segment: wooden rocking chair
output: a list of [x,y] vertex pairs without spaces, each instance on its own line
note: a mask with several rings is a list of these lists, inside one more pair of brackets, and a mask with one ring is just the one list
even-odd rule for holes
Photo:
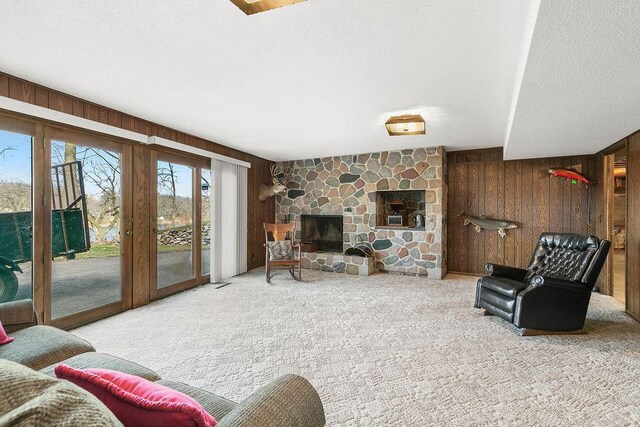
[[[264,223],[265,237],[265,254],[266,260],[265,271],[267,283],[270,283],[271,275],[271,269],[287,269],[293,278],[297,281],[301,281],[301,245],[294,242],[295,236],[295,223],[281,224],[274,224]],[[269,248],[269,232],[272,236],[274,241],[282,241],[291,240],[291,259],[271,260]],[[297,248],[297,258],[294,256]],[[297,268],[297,277],[296,275]]]

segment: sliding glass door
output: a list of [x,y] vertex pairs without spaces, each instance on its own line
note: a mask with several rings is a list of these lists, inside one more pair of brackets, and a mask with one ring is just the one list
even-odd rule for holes
[[[0,112],[0,303],[31,298],[41,322],[68,329],[129,309],[134,305],[133,273],[139,282],[135,299],[137,305],[209,282],[212,237],[210,200],[213,186],[209,160],[153,146],[136,147],[136,172],[140,179],[134,187],[134,144],[125,140],[61,125],[54,125],[17,114]],[[136,212],[134,225],[134,190],[136,195]],[[134,269],[134,236],[136,264]]]
[[170,153],[153,151],[152,156],[152,171],[155,175],[156,191],[151,197],[152,215],[152,243],[151,296],[156,299],[207,282],[209,266],[208,259],[203,262],[203,254],[209,254],[209,223],[202,220],[203,210],[208,216],[208,198],[210,177],[202,174],[203,161]]
[[93,135],[50,127],[45,128],[45,144],[50,167],[48,191],[49,213],[45,222],[45,231],[49,238],[45,244],[49,262],[45,265],[46,278],[45,299],[49,308],[45,313],[51,323],[64,327],[93,320],[129,308],[131,304],[131,247],[132,225],[131,202],[131,147]]

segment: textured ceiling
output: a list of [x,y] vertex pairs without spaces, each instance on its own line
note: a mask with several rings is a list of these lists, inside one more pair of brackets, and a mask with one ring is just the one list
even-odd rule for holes
[[[273,160],[293,159],[438,145],[454,150],[505,145],[505,158],[541,157],[596,152],[640,128],[640,0],[480,0],[313,0],[248,17],[227,0],[153,0],[71,1],[0,0],[0,70],[47,86]],[[420,113],[427,119],[427,136],[389,137],[383,124],[392,113]]]
[[[365,1],[313,0],[248,17],[228,0],[155,0],[67,1],[2,0],[0,19],[0,69],[8,73],[273,160],[304,158],[425,146],[443,145],[451,150],[501,145],[505,140],[519,78],[537,8],[537,0],[369,0]],[[427,136],[388,137],[384,125],[389,112],[416,112],[423,114],[429,127]]]
[[640,0],[596,0],[560,1],[544,0],[540,7],[509,139],[505,149],[505,158],[526,158],[595,153],[640,129]]

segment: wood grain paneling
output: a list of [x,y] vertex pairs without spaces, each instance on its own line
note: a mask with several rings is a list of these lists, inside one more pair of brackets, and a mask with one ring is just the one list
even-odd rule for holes
[[[247,260],[249,269],[264,265],[263,238],[261,234],[262,222],[275,222],[275,212],[274,197],[265,202],[260,202],[258,196],[260,184],[270,184],[270,161],[182,132],[110,109],[24,80],[4,73],[0,73],[0,96],[7,96],[17,100],[52,109],[129,130],[149,135],[155,135],[251,163],[252,167],[248,172],[248,249]],[[134,230],[134,233],[139,233],[143,230]]]
[[627,138],[627,176],[626,180],[627,190],[627,216],[626,239],[626,258],[627,262],[626,271],[626,308],[627,312],[636,319],[640,321],[640,132],[634,134]]
[[[588,189],[557,178],[550,178],[547,170],[552,167],[574,168],[591,177],[595,172],[595,156],[587,156],[509,161],[502,161],[502,148],[449,153],[448,158],[449,195],[448,206],[448,271],[483,275],[485,262],[491,262],[521,267],[527,266],[540,233],[547,231],[587,234],[591,228],[590,205],[594,203],[593,188]],[[464,226],[463,220],[457,216],[463,212],[477,216],[482,215],[515,221],[521,226],[515,230],[508,230],[505,238],[500,238],[496,230],[483,230],[478,234],[472,226]]]

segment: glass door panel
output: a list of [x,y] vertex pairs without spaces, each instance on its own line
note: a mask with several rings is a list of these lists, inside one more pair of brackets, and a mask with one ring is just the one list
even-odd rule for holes
[[201,179],[201,184],[200,188],[201,194],[201,210],[200,214],[201,222],[201,276],[205,276],[210,274],[211,246],[211,202],[210,204],[212,188],[212,178],[211,171],[207,169],[200,169]]
[[194,207],[193,194],[194,168],[189,166],[171,161],[158,160],[156,165],[157,183],[156,208],[156,288],[161,289],[195,280],[194,245]]
[[33,295],[33,245],[32,168],[33,136],[0,129],[0,303],[23,299],[31,299]]
[[50,200],[51,213],[50,248],[51,257],[50,280],[51,320],[72,319],[64,325],[74,324],[74,316],[82,323],[125,309],[125,290],[130,289],[130,243],[125,241],[131,234],[130,207],[130,170],[127,166],[130,156],[130,147],[94,137],[71,134],[65,139],[65,132],[61,131],[62,137],[50,138],[51,175]]

